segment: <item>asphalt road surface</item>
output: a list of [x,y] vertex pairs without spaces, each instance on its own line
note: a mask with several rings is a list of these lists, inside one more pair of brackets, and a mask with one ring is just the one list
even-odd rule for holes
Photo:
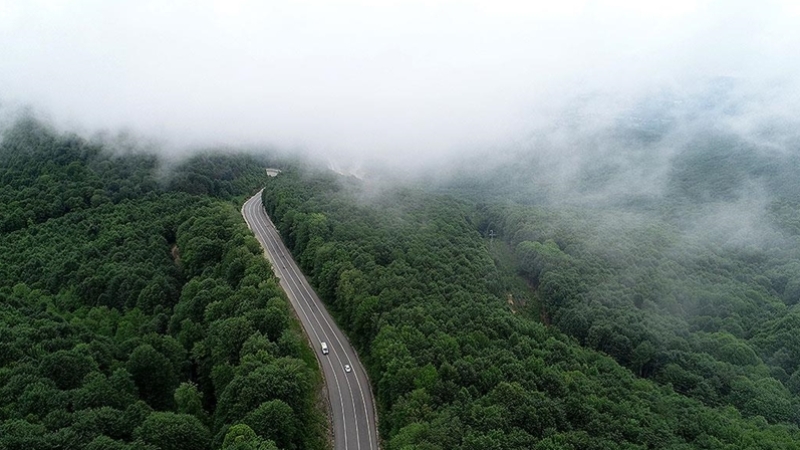
[[[242,213],[248,225],[264,248],[283,289],[287,294],[322,367],[329,396],[334,436],[334,448],[338,450],[378,450],[378,440],[373,397],[366,373],[354,350],[307,281],[281,240],[278,232],[263,208],[260,191],[243,205]],[[329,351],[324,355],[321,348],[324,341]],[[346,365],[351,366],[351,373],[345,370]]]

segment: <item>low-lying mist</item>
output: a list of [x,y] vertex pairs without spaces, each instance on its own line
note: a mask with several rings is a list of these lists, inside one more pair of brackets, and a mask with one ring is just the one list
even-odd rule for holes
[[0,3],[0,125],[6,128],[20,112],[40,117],[59,130],[75,132],[114,148],[145,148],[173,161],[204,148],[280,149],[363,179],[370,189],[418,180],[481,198],[657,215],[684,229],[741,243],[766,234],[767,224],[783,228],[778,212],[800,189],[791,169],[798,167],[800,101],[797,81],[800,9],[785,0],[763,2],[696,0],[643,2],[570,0],[547,5],[512,2],[368,2],[349,0],[332,5],[314,0],[277,3],[256,1],[169,3],[152,1],[111,3],[88,0],[68,4],[40,0]]
[[619,222],[632,214],[640,217],[641,226],[649,226],[655,221],[677,227],[687,240],[733,247],[776,248],[788,244],[786,240],[796,233],[796,228],[785,209],[800,206],[800,184],[794,175],[800,166],[800,137],[796,119],[787,115],[792,109],[785,100],[764,92],[754,93],[747,80],[717,78],[689,94],[665,90],[640,98],[627,109],[613,114],[597,114],[602,108],[603,98],[585,99],[555,114],[550,123],[536,128],[517,142],[466,156],[453,163],[448,170],[438,170],[429,176],[429,182],[449,191],[491,203],[512,202],[549,208],[595,211],[596,215],[588,220],[608,223],[598,228],[611,233],[620,232],[628,226]]

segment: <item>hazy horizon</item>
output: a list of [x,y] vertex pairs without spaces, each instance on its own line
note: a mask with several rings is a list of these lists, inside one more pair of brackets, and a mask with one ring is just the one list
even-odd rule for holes
[[[515,2],[399,1],[292,2],[218,1],[193,2],[9,1],[0,0],[0,109],[29,108],[61,127],[92,133],[123,131],[155,140],[173,151],[196,147],[270,145],[306,152],[341,165],[385,163],[417,165],[441,161],[466,152],[518,145],[540,131],[583,132],[605,127],[646,98],[666,93],[690,97],[718,79],[736,79],[736,95],[749,110],[732,114],[736,118],[789,116],[796,111],[798,63],[791,57],[800,34],[794,25],[800,17],[800,8],[788,2],[704,1],[636,2],[623,0],[600,2],[571,0],[550,4],[519,5]],[[579,114],[571,128],[563,123],[578,103]]]

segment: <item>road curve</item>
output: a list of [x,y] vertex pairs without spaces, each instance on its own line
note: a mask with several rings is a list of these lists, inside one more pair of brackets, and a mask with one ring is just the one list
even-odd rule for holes
[[[315,351],[326,381],[331,410],[335,450],[379,450],[373,396],[367,375],[356,353],[345,336],[339,329],[317,295],[310,286],[281,240],[277,230],[263,208],[260,192],[246,201],[242,208],[242,215],[264,249],[280,282],[299,318],[302,326]],[[322,354],[321,342],[326,342],[330,353]],[[344,368],[347,363],[351,366],[353,372],[347,373]]]

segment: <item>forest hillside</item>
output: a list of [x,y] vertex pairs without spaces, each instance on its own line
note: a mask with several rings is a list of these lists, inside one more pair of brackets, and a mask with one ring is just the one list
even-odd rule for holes
[[[797,402],[748,341],[721,330],[689,328],[681,331],[677,318],[666,315],[662,320],[676,328],[654,328],[646,321],[661,318],[619,308],[592,329],[592,321],[575,327],[593,338],[584,340],[564,324],[580,303],[582,290],[598,284],[598,278],[585,277],[575,258],[592,253],[566,254],[552,238],[514,245],[513,217],[541,234],[559,225],[558,216],[536,216],[528,205],[490,205],[468,201],[469,195],[440,194],[429,189],[402,187],[371,190],[368,182],[327,172],[288,171],[268,181],[263,201],[290,248],[358,349],[370,372],[379,404],[381,432],[387,449],[501,449],[790,448],[798,448]],[[668,348],[660,340],[633,342],[623,334],[635,330],[658,335],[667,343],[684,340],[682,347]],[[550,284],[533,276],[539,261],[552,262]],[[619,341],[632,345],[626,359],[599,344]],[[600,281],[614,279],[614,267],[599,266]],[[489,238],[487,224],[496,224],[499,238]],[[716,391],[707,384],[726,380],[731,384]],[[642,294],[642,304],[649,300],[645,285],[631,290]],[[787,310],[777,297],[763,301]],[[660,355],[674,356],[659,367]],[[510,222],[506,229],[499,226],[501,218]],[[775,346],[785,345],[779,336],[774,338]],[[730,280],[738,287],[749,280]],[[758,318],[762,313],[755,308],[748,310]],[[691,381],[705,391],[693,391]],[[711,400],[697,392],[716,396]]]
[[635,374],[714,407],[731,406],[747,417],[760,417],[771,423],[800,424],[800,346],[797,336],[800,303],[800,186],[796,175],[800,162],[795,131],[772,121],[741,127],[741,105],[726,97],[724,84],[706,98],[654,98],[619,119],[614,126],[574,139],[582,144],[575,166],[557,183],[538,160],[518,158],[515,164],[501,164],[479,176],[455,178],[441,188],[475,203],[481,221],[477,228],[483,233],[493,230],[513,255],[515,269],[533,287],[542,320],[575,338],[581,345],[606,353]]
[[317,404],[321,381],[314,358],[258,244],[239,215],[240,198],[257,190],[264,180],[264,160],[244,154],[205,153],[194,156],[166,172],[158,156],[137,151],[123,151],[70,134],[62,134],[33,119],[23,119],[5,133],[0,144],[0,396],[0,449],[277,449],[327,449],[324,418]]

